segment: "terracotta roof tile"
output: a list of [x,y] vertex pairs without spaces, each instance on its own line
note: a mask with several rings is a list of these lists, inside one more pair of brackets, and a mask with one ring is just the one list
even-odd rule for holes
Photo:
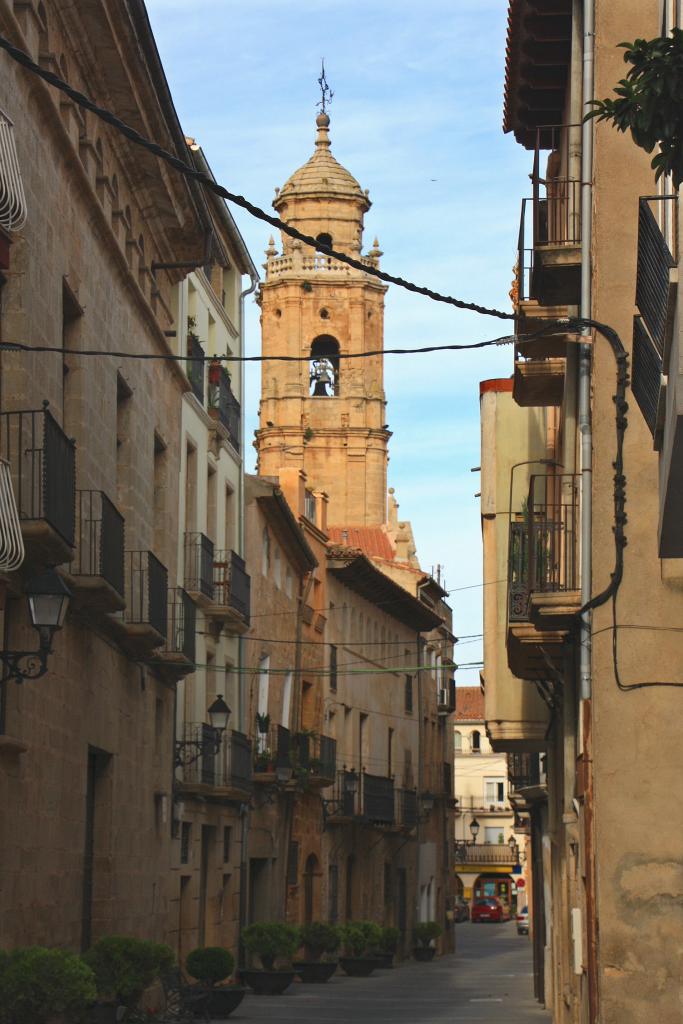
[[456,706],[455,719],[462,721],[468,720],[473,721],[483,721],[485,716],[484,699],[484,695],[479,687],[457,687],[456,692]]
[[330,543],[359,549],[368,557],[377,557],[394,562],[394,551],[389,536],[380,526],[373,527],[355,526],[330,526],[327,531]]

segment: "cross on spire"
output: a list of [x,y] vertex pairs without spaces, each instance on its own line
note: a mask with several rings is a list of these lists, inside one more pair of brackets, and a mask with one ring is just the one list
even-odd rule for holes
[[324,115],[327,111],[327,108],[330,104],[333,98],[334,94],[330,88],[326,78],[324,63],[324,57],[321,61],[321,75],[317,80],[321,90],[321,99],[316,105]]

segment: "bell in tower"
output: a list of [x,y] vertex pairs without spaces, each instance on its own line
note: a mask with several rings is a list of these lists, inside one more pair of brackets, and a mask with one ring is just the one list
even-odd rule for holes
[[[382,349],[385,285],[364,270],[352,268],[328,254],[332,249],[353,256],[369,268],[378,266],[381,253],[376,245],[366,256],[362,255],[364,216],[371,206],[368,194],[331,153],[329,114],[324,109],[316,118],[315,152],[277,191],[273,205],[281,219],[317,240],[319,251],[283,234],[279,253],[273,240],[266,251],[265,278],[261,288],[263,362],[259,428],[256,435],[259,474],[277,477],[282,469],[295,467],[305,471],[309,486],[329,495],[328,518],[330,524],[378,524],[386,521],[386,493],[389,432],[386,428]],[[297,356],[297,362],[267,361],[269,355]],[[347,358],[367,352],[381,353],[367,358]]]

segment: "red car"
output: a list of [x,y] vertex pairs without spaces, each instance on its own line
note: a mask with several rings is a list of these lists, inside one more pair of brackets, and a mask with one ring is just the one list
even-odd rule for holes
[[474,900],[472,904],[471,913],[471,919],[472,923],[476,923],[485,921],[498,922],[505,921],[507,916],[502,902],[497,897],[481,897]]

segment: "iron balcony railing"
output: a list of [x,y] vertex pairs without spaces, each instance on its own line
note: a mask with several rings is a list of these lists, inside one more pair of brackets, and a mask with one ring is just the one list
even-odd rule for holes
[[187,784],[201,784],[209,786],[250,791],[253,785],[252,744],[245,734],[235,730],[228,730],[223,733],[218,751],[214,753],[216,733],[213,727],[205,723],[186,723],[183,730],[183,740],[192,745],[202,742],[204,751],[195,762],[183,768],[183,781]]
[[200,403],[204,405],[204,376],[205,356],[204,351],[200,342],[194,335],[190,333],[187,339],[187,354],[186,371],[193,392]]
[[394,823],[395,804],[393,779],[364,772],[361,774],[362,784],[362,817],[372,823],[390,825]]
[[507,768],[509,785],[512,792],[526,788],[540,785],[541,778],[540,773],[540,755],[536,753],[507,753]]
[[299,767],[319,777],[334,779],[336,768],[336,740],[328,736],[316,734],[299,733],[293,735],[291,739],[291,753],[290,757],[293,767]]
[[457,809],[459,813],[466,812],[494,813],[510,811],[510,806],[507,799],[500,801],[487,801],[484,796],[462,795],[456,797],[457,803]]
[[124,519],[103,491],[97,490],[77,490],[76,546],[75,555],[71,570],[74,576],[101,577],[122,597],[124,596]]
[[186,589],[192,592],[204,594],[208,599],[213,599],[214,591],[214,549],[213,542],[201,532],[185,532],[185,572],[184,581]]
[[257,726],[254,749],[254,770],[259,773],[286,772],[292,772],[294,756],[292,735],[289,729],[281,725],[269,725],[265,732],[261,731]]
[[[536,298],[533,279],[534,263],[534,251],[541,246],[556,245],[577,246],[581,241],[581,181],[566,174],[566,160],[560,156],[568,152],[568,139],[570,131],[580,129],[578,125],[544,126],[537,131],[532,173],[532,196],[522,200],[518,245],[517,268],[517,296],[519,300]],[[547,169],[541,174],[541,153],[544,149],[551,152]]]
[[0,455],[9,463],[14,494],[20,519],[28,521],[46,521],[68,545],[73,547],[75,542],[76,503],[75,470],[75,443],[65,435],[45,403],[42,410],[8,412],[0,414]]
[[232,392],[230,377],[225,368],[221,367],[218,386],[218,402],[219,420],[227,430],[230,441],[235,450],[239,452],[241,443],[241,409],[240,404]]
[[419,814],[418,809],[418,802],[417,791],[414,789],[395,789],[395,796],[396,804],[394,820],[399,825],[406,829],[412,829],[417,827]]
[[168,591],[168,631],[166,651],[173,654],[182,654],[190,664],[194,665],[196,660],[196,606],[187,593],[183,588],[174,588]]
[[500,865],[507,864],[514,864],[513,855],[507,843],[483,843],[467,845],[456,840],[455,858],[459,863]]
[[215,551],[213,566],[213,599],[216,604],[229,606],[242,615],[246,622],[250,622],[250,575],[246,572],[245,561],[233,550]]
[[360,784],[360,773],[343,768],[337,771],[333,794],[330,804],[331,808],[330,815],[348,818],[360,817],[362,800]]
[[508,603],[509,621],[527,621],[530,594],[540,592],[544,593],[573,591],[579,589],[579,498],[580,474],[562,474],[558,475],[535,475],[531,477],[527,507],[518,520],[510,522],[509,545]]
[[125,555],[126,570],[125,589],[126,607],[124,613],[124,621],[130,624],[147,624],[157,631],[162,637],[167,638],[167,569],[150,551],[127,551]]

